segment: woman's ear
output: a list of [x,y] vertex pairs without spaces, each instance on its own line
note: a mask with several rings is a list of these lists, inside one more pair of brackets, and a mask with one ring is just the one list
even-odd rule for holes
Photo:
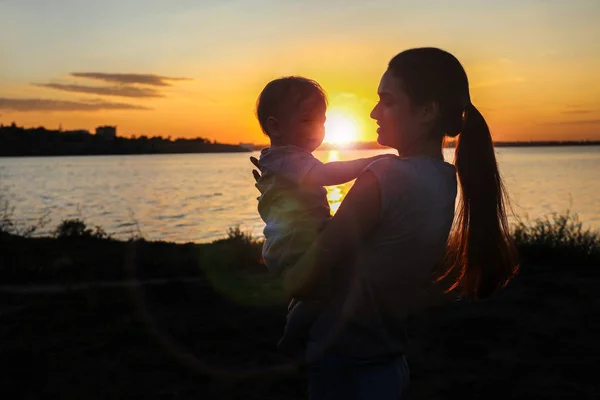
[[434,124],[438,119],[440,115],[439,106],[438,102],[431,101],[426,103],[422,106],[420,111],[421,121],[425,124]]
[[266,123],[267,131],[269,136],[277,138],[281,137],[281,133],[279,128],[279,124],[276,118],[275,118],[271,116],[267,118]]

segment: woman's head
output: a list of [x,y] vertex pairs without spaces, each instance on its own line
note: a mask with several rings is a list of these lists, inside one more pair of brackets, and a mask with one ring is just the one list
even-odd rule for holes
[[448,242],[448,249],[442,269],[439,273],[438,280],[449,280],[449,290],[457,289],[474,297],[487,297],[497,288],[504,286],[518,270],[517,255],[508,228],[505,191],[498,169],[490,131],[484,117],[471,103],[467,76],[460,62],[448,52],[435,48],[415,48],[400,53],[391,60],[379,86],[380,101],[371,114],[380,126],[378,139],[381,144],[396,148],[401,155],[417,155],[431,144],[440,149],[444,135],[458,138],[455,153],[455,163],[461,190],[460,204],[454,226]]
[[455,136],[462,130],[464,112],[470,105],[469,85],[465,71],[459,61],[448,52],[435,48],[414,48],[400,53],[391,60],[381,80],[378,92],[380,99],[370,116],[378,121],[378,140],[381,144],[399,149],[400,154],[412,153],[422,147],[425,142],[440,142],[444,135]]

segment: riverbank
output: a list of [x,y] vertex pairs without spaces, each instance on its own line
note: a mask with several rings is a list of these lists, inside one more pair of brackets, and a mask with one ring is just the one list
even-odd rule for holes
[[[75,398],[98,399],[114,398],[235,399],[306,399],[306,372],[296,368],[274,348],[285,320],[286,302],[275,279],[266,274],[260,259],[260,243],[234,229],[226,239],[209,244],[176,244],[135,239],[119,242],[90,230],[64,231],[55,238],[27,238],[6,234],[0,234],[0,282],[31,291],[0,290],[0,358],[4,373],[0,375],[0,394],[4,398]],[[599,398],[600,389],[594,372],[600,358],[600,346],[594,333],[600,313],[600,259],[595,235],[577,235],[577,229],[562,229],[556,220],[514,233],[524,260],[520,275],[504,290],[484,302],[450,301],[421,313],[409,320],[411,399],[438,399],[459,396],[466,399],[531,399]],[[63,290],[35,290],[46,287]]]

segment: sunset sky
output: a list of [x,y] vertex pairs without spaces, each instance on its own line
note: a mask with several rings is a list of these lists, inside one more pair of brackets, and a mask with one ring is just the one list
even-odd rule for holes
[[495,140],[531,140],[600,139],[600,0],[507,0],[503,2],[487,0],[408,0],[175,0],[0,0],[0,122],[68,129],[92,129],[101,124],[117,125],[119,135],[159,135],[177,137],[204,137],[230,143],[247,142],[266,143],[253,113],[257,95],[269,80],[285,75],[302,75],[318,80],[329,94],[331,115],[356,125],[358,140],[375,140],[375,125],[368,116],[377,99],[377,84],[390,58],[404,49],[419,46],[439,46],[458,56],[469,74],[473,102],[486,115]]

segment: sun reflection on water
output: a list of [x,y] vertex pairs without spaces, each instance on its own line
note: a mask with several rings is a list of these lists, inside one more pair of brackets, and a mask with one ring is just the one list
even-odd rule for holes
[[[341,185],[333,186],[326,187],[327,193],[327,199],[330,206],[332,216],[336,213],[342,202],[347,193],[351,187],[354,181],[352,181]],[[336,150],[330,150],[327,155],[326,162],[332,162],[340,160],[339,152]]]

